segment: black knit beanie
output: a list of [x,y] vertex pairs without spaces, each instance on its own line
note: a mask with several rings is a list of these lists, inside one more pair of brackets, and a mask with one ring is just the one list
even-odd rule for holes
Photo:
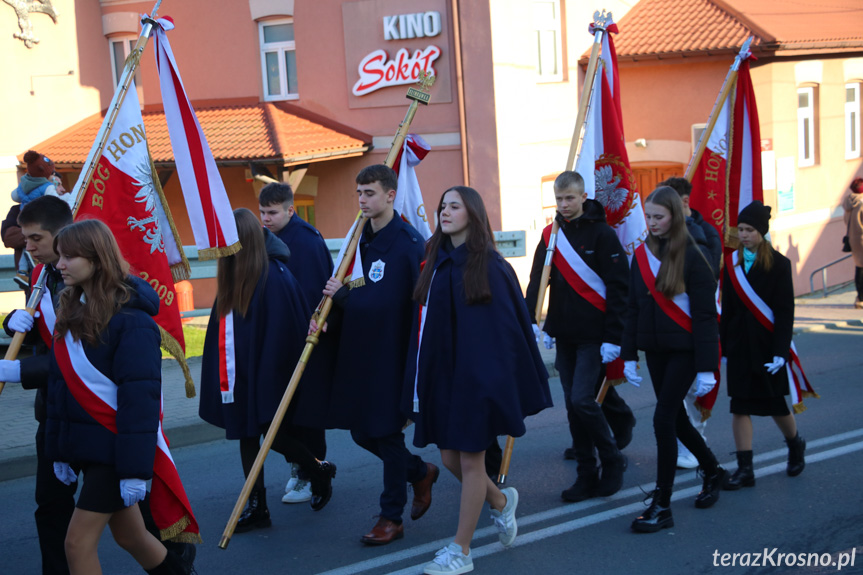
[[738,215],[738,223],[744,223],[749,225],[756,229],[762,236],[766,236],[769,230],[769,221],[772,207],[763,205],[761,201],[755,200],[744,208]]

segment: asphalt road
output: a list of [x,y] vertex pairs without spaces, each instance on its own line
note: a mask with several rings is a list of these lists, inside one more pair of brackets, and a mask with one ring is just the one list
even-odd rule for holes
[[[558,494],[575,480],[575,463],[561,459],[568,437],[558,381],[552,381],[556,407],[528,420],[528,435],[517,441],[508,483],[520,489],[519,536],[511,549],[502,549],[484,511],[472,548],[477,573],[687,574],[700,573],[863,573],[863,491],[860,486],[863,464],[863,420],[860,416],[863,327],[852,327],[801,334],[795,337],[805,368],[822,399],[806,399],[808,410],[798,417],[799,430],[808,442],[806,470],[797,479],[785,476],[786,451],[781,435],[770,419],[755,419],[756,488],[724,493],[715,508],[696,510],[692,502],[701,484],[692,471],[679,471],[673,503],[675,527],[656,534],[631,534],[628,523],[643,509],[643,492],[652,488],[655,477],[655,447],[651,423],[654,399],[647,379],[640,389],[629,386],[619,388],[639,418],[633,442],[626,450],[630,463],[623,490],[613,497],[572,504],[562,504]],[[459,484],[444,470],[435,488],[432,509],[419,521],[406,520],[405,538],[381,549],[364,547],[358,538],[374,524],[382,469],[376,459],[354,445],[346,432],[328,432],[329,458],[338,464],[333,501],[321,512],[312,512],[306,504],[286,505],[279,502],[289,469],[275,454],[267,463],[265,475],[274,527],[233,536],[227,551],[216,547],[242,484],[238,445],[224,440],[178,449],[173,452],[206,541],[198,550],[197,570],[201,575],[243,572],[309,574],[414,573],[454,536],[458,510]],[[0,574],[39,574],[39,552],[32,515],[33,477],[0,483]],[[707,428],[708,443],[723,463],[735,468],[727,397],[722,394]],[[105,574],[141,573],[139,567],[106,535],[100,547]],[[439,465],[439,456],[433,448],[419,453]]]

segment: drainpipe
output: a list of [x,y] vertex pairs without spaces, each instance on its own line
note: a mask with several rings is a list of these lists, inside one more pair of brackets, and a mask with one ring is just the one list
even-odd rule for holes
[[467,133],[465,115],[465,98],[464,83],[462,65],[462,50],[460,34],[460,21],[458,0],[451,0],[453,20],[453,33],[455,56],[455,65],[459,118],[459,122],[462,162],[464,181],[464,186],[470,186],[467,140]]

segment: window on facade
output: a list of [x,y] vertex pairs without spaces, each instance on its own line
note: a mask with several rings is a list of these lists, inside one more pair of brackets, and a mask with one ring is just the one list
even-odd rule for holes
[[815,112],[817,90],[811,86],[797,89],[798,104],[797,108],[798,144],[798,165],[802,167],[811,166],[816,163],[817,147],[817,132]]
[[292,19],[265,21],[259,24],[264,97],[265,101],[294,99],[298,99],[297,73],[294,34],[294,25]]
[[533,4],[533,16],[537,50],[536,70],[540,81],[558,81],[563,79],[563,57],[561,23],[562,22],[560,0],[535,0]]
[[[119,84],[124,68],[126,59],[136,45],[137,37],[133,36],[124,36],[110,39],[110,50],[113,81],[115,86]],[[140,86],[140,66],[135,77],[136,86]]]
[[860,83],[845,84],[845,106],[844,110],[845,126],[845,159],[852,159],[860,157],[861,153],[861,124]]

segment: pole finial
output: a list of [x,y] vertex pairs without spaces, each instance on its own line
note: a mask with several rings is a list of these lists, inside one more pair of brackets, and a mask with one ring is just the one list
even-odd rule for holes
[[594,11],[594,21],[593,25],[595,29],[600,29],[605,30],[613,21],[613,17],[611,12],[604,9],[600,11]]

